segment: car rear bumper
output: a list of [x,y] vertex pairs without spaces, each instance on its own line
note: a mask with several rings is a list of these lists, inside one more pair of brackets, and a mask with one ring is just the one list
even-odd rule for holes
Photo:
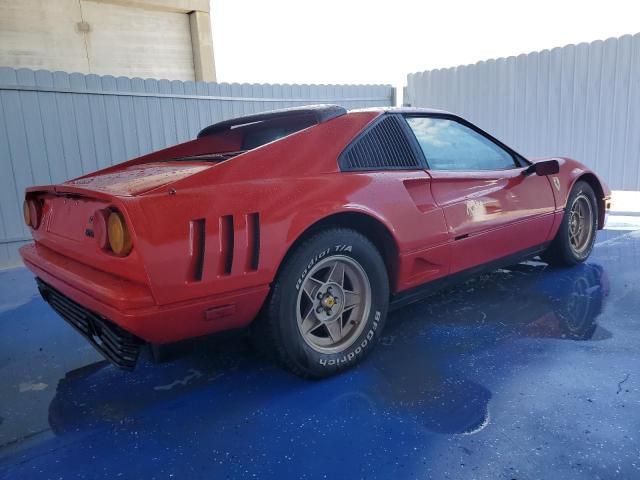
[[[230,329],[245,327],[255,318],[268,293],[269,287],[265,285],[213,296],[203,297],[177,303],[157,305],[148,287],[92,268],[42,246],[31,244],[19,249],[25,264],[37,277],[46,300],[46,292],[54,292],[57,305],[51,306],[68,320],[63,310],[70,307],[81,309],[81,313],[91,319],[88,323],[99,325],[105,322],[134,336],[141,342],[163,344]],[[79,326],[72,322],[75,328]]]
[[38,288],[44,300],[64,319],[82,335],[107,359],[119,367],[130,370],[134,368],[138,358],[142,341],[138,338],[114,324],[102,318],[69,298],[39,278],[36,278]]

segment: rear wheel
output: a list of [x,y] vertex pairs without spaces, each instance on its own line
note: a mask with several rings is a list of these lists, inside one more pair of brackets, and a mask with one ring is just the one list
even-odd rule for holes
[[280,363],[297,375],[317,378],[331,375],[357,364],[370,351],[380,335],[387,313],[389,290],[386,268],[380,254],[373,244],[358,232],[337,228],[321,232],[304,241],[287,258],[273,285],[267,304],[252,333],[255,342],[262,344],[260,349],[270,351]]
[[589,184],[579,180],[573,188],[569,197],[562,222],[556,236],[547,250],[541,257],[550,264],[560,266],[571,266],[585,261],[591,253],[595,240],[597,230],[598,210],[595,193]]

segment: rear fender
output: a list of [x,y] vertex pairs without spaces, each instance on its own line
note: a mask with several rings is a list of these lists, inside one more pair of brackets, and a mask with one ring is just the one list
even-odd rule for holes
[[[351,228],[364,234],[378,249],[383,258],[389,274],[389,279],[394,290],[397,285],[399,246],[393,226],[388,220],[374,211],[362,205],[347,204],[349,205],[328,205],[322,209],[322,213],[314,212],[314,214],[301,213],[293,217],[286,239],[287,247],[281,254],[279,261],[279,269],[289,253],[294,249],[298,243],[318,229],[334,226],[342,228]],[[342,246],[337,244],[335,248],[338,252]]]

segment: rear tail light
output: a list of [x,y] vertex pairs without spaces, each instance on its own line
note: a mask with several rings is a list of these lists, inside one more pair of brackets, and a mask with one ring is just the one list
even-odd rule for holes
[[25,200],[23,203],[23,211],[24,221],[27,226],[31,226],[30,212],[28,202]]
[[109,215],[107,223],[108,241],[111,249],[113,253],[119,256],[125,256],[129,254],[132,247],[131,238],[123,215],[117,211],[112,211]]
[[109,243],[108,232],[108,219],[112,211],[108,209],[102,209],[95,212],[92,218],[91,222],[93,226],[93,235],[98,244],[100,248],[106,250],[110,249]]
[[36,229],[40,226],[42,215],[42,205],[40,201],[32,198],[24,201],[23,206],[23,212],[24,220],[26,225]]

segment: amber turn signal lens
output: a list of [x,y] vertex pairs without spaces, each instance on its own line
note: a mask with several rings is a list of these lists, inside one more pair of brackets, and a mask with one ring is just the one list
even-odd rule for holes
[[36,199],[30,199],[24,201],[23,206],[23,213],[25,224],[30,227],[34,229],[38,229],[42,216],[42,204]]
[[30,210],[28,202],[25,200],[23,203],[23,211],[24,221],[27,226],[31,226]]
[[35,229],[39,228],[42,217],[42,203],[37,199],[31,199],[27,202],[29,209],[29,214],[31,226]]
[[114,254],[120,256],[124,256],[128,255],[132,247],[131,238],[126,225],[123,215],[119,212],[114,211],[109,215],[108,222],[108,235],[109,245]]

